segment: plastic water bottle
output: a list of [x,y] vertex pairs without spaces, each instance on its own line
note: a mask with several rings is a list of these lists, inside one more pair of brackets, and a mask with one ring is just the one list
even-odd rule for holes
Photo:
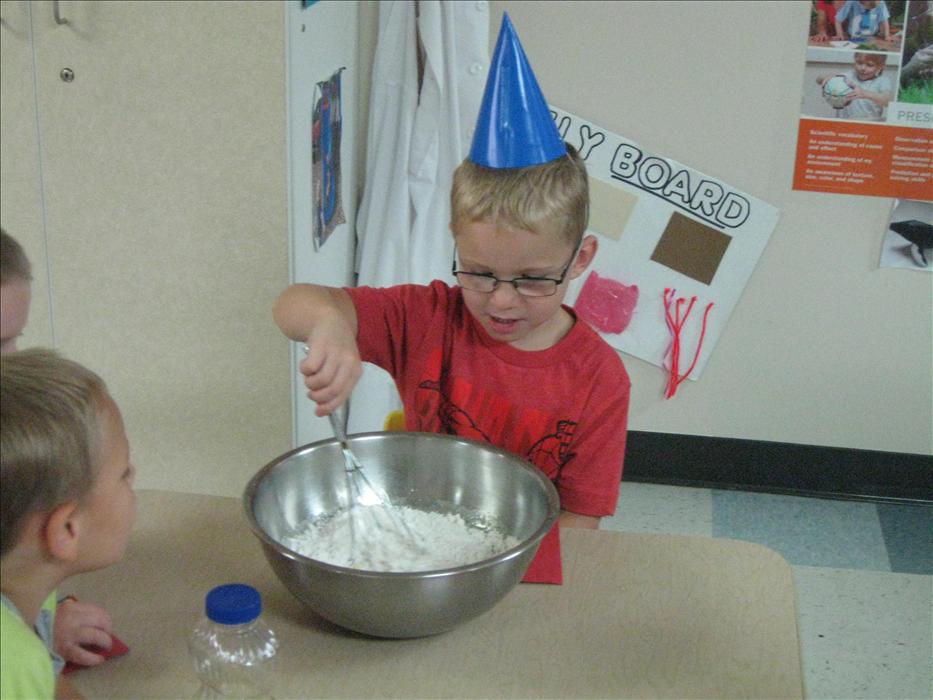
[[227,584],[213,588],[205,597],[205,615],[195,626],[189,638],[188,646],[201,682],[196,698],[271,698],[276,654],[279,644],[278,639],[261,617],[262,605],[260,593],[254,588],[244,584]]

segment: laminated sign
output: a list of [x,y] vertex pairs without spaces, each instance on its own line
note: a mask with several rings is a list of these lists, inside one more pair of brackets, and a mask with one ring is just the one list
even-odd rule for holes
[[341,88],[341,67],[327,80],[316,84],[312,120],[311,144],[312,148],[312,199],[313,221],[312,237],[315,250],[319,250],[338,225],[346,222],[342,204],[341,149],[342,115]]
[[[816,2],[815,13],[808,13],[807,44],[793,183],[794,190],[886,197],[933,202],[933,16],[933,3],[928,0],[910,0],[906,2]],[[822,25],[817,21],[819,13],[826,16]]]
[[671,397],[682,380],[699,378],[779,218],[778,209],[715,178],[664,157],[650,153],[636,143],[552,106],[552,112],[562,138],[576,147],[585,160],[590,178],[590,232],[599,236],[599,252],[589,270],[575,284],[568,297],[579,316],[590,323],[608,343],[619,350],[670,371],[666,396]]

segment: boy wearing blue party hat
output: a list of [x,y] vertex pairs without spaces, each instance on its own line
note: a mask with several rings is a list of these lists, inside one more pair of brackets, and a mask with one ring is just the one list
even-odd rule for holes
[[[508,16],[504,15],[469,156],[455,171],[451,195],[451,228],[455,243],[453,270],[456,287],[437,280],[427,286],[403,285],[387,288],[334,288],[308,284],[291,285],[275,302],[275,322],[290,339],[307,343],[311,351],[299,367],[320,416],[341,406],[362,374],[361,361],[376,363],[392,375],[402,397],[406,430],[444,433],[482,440],[520,455],[540,468],[554,483],[562,501],[559,525],[598,528],[600,517],[613,514],[619,491],[626,438],[630,382],[619,355],[563,302],[571,280],[583,274],[597,253],[597,239],[585,234],[588,212],[588,185],[585,165],[575,149],[562,141]],[[558,526],[544,539],[524,581],[561,582]]]

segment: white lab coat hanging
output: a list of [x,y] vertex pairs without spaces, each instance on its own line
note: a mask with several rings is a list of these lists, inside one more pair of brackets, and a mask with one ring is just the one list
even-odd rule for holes
[[[484,90],[488,60],[489,11],[487,2],[424,0],[395,0],[379,4],[379,34],[373,69],[364,193],[357,219],[358,246],[358,285],[387,286],[404,283],[426,284],[435,279],[449,280],[454,245],[449,229],[449,198],[453,171],[468,153],[474,124]],[[349,432],[381,430],[387,414],[402,407],[393,382],[383,370],[367,365],[353,396],[366,398],[350,403]],[[423,77],[419,96],[416,51],[419,38],[423,52]]]

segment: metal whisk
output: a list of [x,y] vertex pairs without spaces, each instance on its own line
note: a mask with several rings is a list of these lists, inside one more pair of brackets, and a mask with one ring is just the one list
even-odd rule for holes
[[[416,537],[384,491],[372,483],[365,474],[361,463],[349,446],[345,427],[337,412],[333,411],[328,416],[333,432],[339,443],[344,458],[348,498],[348,520],[350,539],[350,547],[349,566],[354,566],[357,556],[357,537],[360,523],[355,521],[355,515],[359,515],[358,506],[368,507],[377,506],[388,516],[392,523],[404,536],[414,551],[424,551],[424,547],[419,544]],[[379,522],[374,516],[372,520],[378,529],[382,529]],[[308,353],[309,349],[305,344],[303,352]]]
[[[354,514],[359,516],[358,507],[380,506],[382,511],[388,516],[392,523],[404,536],[414,549],[423,550],[414,534],[399,513],[393,506],[387,494],[368,479],[359,460],[349,447],[344,425],[334,411],[329,416],[333,431],[340,445],[344,458],[348,489],[348,516],[350,539],[350,549],[349,566],[354,566],[357,556],[357,533],[359,522],[355,522]],[[373,518],[374,523],[379,527],[379,521]]]

